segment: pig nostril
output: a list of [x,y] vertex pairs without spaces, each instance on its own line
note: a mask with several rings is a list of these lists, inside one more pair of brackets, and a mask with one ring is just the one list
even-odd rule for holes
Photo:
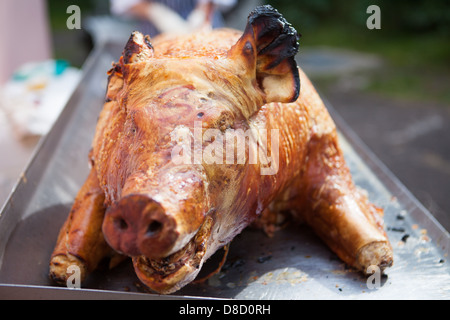
[[115,220],[115,223],[118,229],[122,230],[126,230],[128,227],[128,225],[124,219],[120,218]]
[[155,236],[162,228],[163,225],[159,221],[153,220],[149,225],[147,229],[146,235],[149,237]]

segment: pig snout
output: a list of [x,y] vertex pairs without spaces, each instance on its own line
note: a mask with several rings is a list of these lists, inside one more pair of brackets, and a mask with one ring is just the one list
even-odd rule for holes
[[135,256],[143,254],[150,256],[157,256],[166,251],[175,243],[177,239],[176,222],[173,218],[167,215],[161,205],[147,196],[136,194],[124,197],[114,206],[107,210],[103,226],[103,232],[106,239],[110,246],[117,251],[130,256]]
[[149,258],[164,258],[181,249],[191,240],[202,224],[205,218],[205,199],[203,183],[197,179],[197,183],[186,184],[178,183],[172,184],[164,193],[151,196],[147,193],[134,192],[124,196],[114,205],[109,208],[106,212],[102,227],[105,238],[109,245],[115,250],[129,256],[136,256],[143,255]]

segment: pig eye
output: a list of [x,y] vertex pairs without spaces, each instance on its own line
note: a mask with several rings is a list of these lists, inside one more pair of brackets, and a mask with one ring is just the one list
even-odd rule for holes
[[137,131],[138,130],[136,126],[132,126],[129,130],[129,134],[132,135],[136,135]]
[[234,123],[234,115],[229,112],[222,112],[220,116],[216,122],[217,127],[222,131],[226,131],[225,130],[233,127]]
[[199,112],[197,115],[197,118],[201,118],[205,115],[204,114],[203,112]]

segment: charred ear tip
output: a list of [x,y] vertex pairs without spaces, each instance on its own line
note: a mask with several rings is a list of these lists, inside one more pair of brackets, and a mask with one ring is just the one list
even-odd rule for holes
[[144,61],[148,58],[153,56],[153,47],[151,44],[149,35],[144,36],[141,32],[137,31],[133,31],[130,36],[126,44],[122,54],[123,58],[123,63],[127,64]]
[[254,10],[253,9],[249,15],[249,19],[260,15],[277,15],[281,16],[277,9],[268,4],[264,5],[257,6]]
[[283,16],[278,10],[274,8],[270,5],[263,5],[255,8],[250,14],[248,18],[248,26],[256,27],[261,30],[257,36],[263,36],[271,33],[274,34],[278,34],[279,39],[286,43],[290,42],[296,54],[298,50],[299,46],[299,40],[301,35],[297,31]]
[[278,10],[274,8],[270,5],[262,5],[257,7],[249,14],[248,19],[250,23],[254,20],[261,17],[265,17],[278,20],[291,29],[296,32],[294,28],[291,25],[283,16]]
[[257,24],[259,20],[263,20],[267,19],[274,20],[279,20],[284,23],[288,23],[287,22],[284,18],[278,11],[278,10],[274,8],[270,5],[263,5],[257,7],[252,11],[251,12],[248,17],[248,24],[252,25],[256,23]]
[[144,34],[143,34],[139,31],[137,30],[135,30],[131,32],[130,38],[134,38],[138,37],[140,38],[144,38]]
[[298,99],[300,95],[301,83],[298,77],[295,82],[295,89],[294,94],[292,98],[292,102],[294,102]]
[[297,63],[293,63],[292,67],[293,79],[294,77],[293,82],[294,88],[292,97],[290,102],[294,102],[299,98],[301,86],[299,70],[296,64]]
[[130,34],[129,40],[128,38],[128,43],[131,42],[136,42],[143,38],[143,34],[140,32],[136,30],[134,31]]
[[145,35],[143,34],[139,31],[136,30],[132,32],[127,42],[127,44],[132,43],[136,43],[141,44],[139,43],[144,43],[151,49],[153,49],[153,47],[151,44],[151,39],[149,35]]

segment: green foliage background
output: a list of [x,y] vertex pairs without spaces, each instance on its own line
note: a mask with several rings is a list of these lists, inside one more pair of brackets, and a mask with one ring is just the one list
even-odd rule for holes
[[[386,67],[371,74],[371,83],[368,89],[395,97],[439,101],[450,105],[450,91],[448,85],[450,78],[450,0],[301,0],[297,1],[283,0],[272,0],[264,2],[277,8],[298,31],[302,35],[299,48],[313,46],[326,46],[351,49],[378,55],[386,60]],[[369,30],[366,26],[367,18],[371,15],[366,12],[368,5],[379,5],[381,13],[381,30]]]

